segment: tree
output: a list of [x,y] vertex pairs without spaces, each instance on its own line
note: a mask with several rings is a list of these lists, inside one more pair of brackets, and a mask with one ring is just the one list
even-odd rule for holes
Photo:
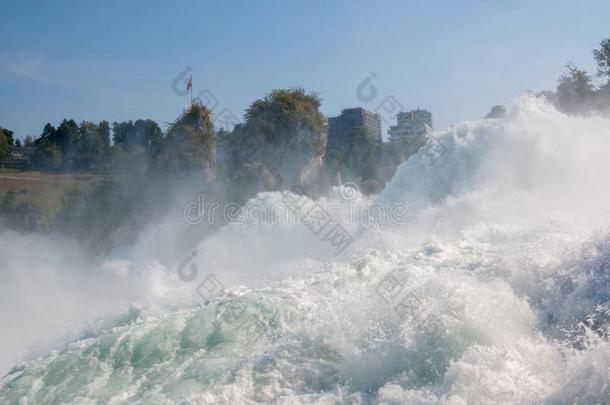
[[247,110],[245,116],[246,121],[245,128],[246,132],[251,132],[265,136],[265,140],[276,144],[294,135],[295,131],[302,130],[311,132],[311,146],[322,151],[325,145],[325,137],[316,135],[324,132],[325,121],[324,116],[318,111],[322,100],[315,94],[306,94],[303,89],[276,89],[264,98],[253,102]]
[[6,160],[11,158],[11,154],[13,143],[13,132],[9,130],[0,127],[0,159]]
[[11,146],[8,139],[5,135],[5,134],[0,132],[0,160],[6,160],[10,158],[11,156]]
[[110,127],[108,121],[104,120],[98,124],[98,131],[104,150],[104,155],[108,157],[110,150]]
[[[293,185],[307,186],[319,180],[319,173],[326,144],[325,117],[318,111],[322,100],[314,93],[307,94],[303,89],[276,89],[262,99],[255,100],[246,111],[244,124],[235,128],[231,137],[229,147],[232,164],[229,170],[231,178],[237,177],[233,174],[244,173],[244,165],[255,162],[263,165],[267,172],[272,174],[274,181],[266,181],[266,183],[289,188]],[[240,178],[248,178],[240,175]]]
[[0,127],[0,133],[3,133],[6,137],[10,145],[13,146],[14,140],[14,132],[4,128]]
[[589,111],[594,93],[594,88],[591,77],[584,71],[579,69],[573,65],[569,64],[565,67],[569,70],[562,75],[558,82],[557,91],[557,106],[563,111],[569,113],[575,113]]
[[130,121],[124,122],[114,122],[112,126],[114,144],[121,146],[122,150],[129,155],[130,164],[129,169],[146,169],[157,156],[160,152],[160,148],[163,138],[163,132],[155,121],[148,119],[140,119],[134,122]]
[[377,162],[379,141],[372,136],[369,129],[361,125],[357,125],[350,128],[346,129],[345,141],[338,145],[332,147],[328,147],[325,156],[328,169],[332,171],[339,171],[344,179],[358,178],[362,181],[378,178]]
[[506,115],[507,111],[505,107],[501,105],[497,105],[493,107],[492,108],[489,113],[484,117],[487,119],[497,119],[502,118]]
[[78,153],[77,146],[80,141],[80,133],[78,125],[73,119],[68,120],[64,119],[60,124],[55,132],[55,144],[61,152],[62,168],[65,170],[72,170],[76,168],[77,155]]
[[104,162],[106,156],[102,138],[100,134],[98,125],[84,120],[80,125],[79,130],[80,134],[79,141],[76,148],[77,150],[77,155],[75,159],[75,167],[82,170],[100,169]]
[[[188,172],[203,171],[207,180],[211,180],[215,174],[214,169],[217,145],[217,138],[211,118],[211,112],[203,105],[193,104],[169,129],[159,154],[157,165],[172,172]],[[155,129],[151,134],[157,133]]]
[[39,145],[45,143],[57,143],[56,130],[50,123],[47,123],[44,127],[41,136],[34,141],[34,146]]
[[114,173],[120,173],[125,172],[128,168],[129,162],[128,155],[120,144],[115,143],[111,146],[110,150],[109,161],[110,171]]
[[36,169],[43,170],[59,170],[61,167],[62,159],[61,152],[57,144],[58,143],[57,130],[48,122],[44,127],[41,135],[33,143],[33,145],[36,149],[33,156],[33,165]]
[[59,171],[62,167],[62,156],[61,151],[57,145],[49,142],[50,143],[43,143],[36,145],[36,150],[33,156],[33,166],[38,169],[43,170]]
[[60,149],[65,154],[73,150],[75,145],[77,144],[80,138],[79,128],[77,123],[72,119],[68,120],[64,119],[60,124],[56,131],[56,142]]
[[593,55],[596,62],[598,66],[597,72],[598,76],[606,76],[610,79],[610,38],[604,38],[600,43],[600,48],[593,50]]
[[134,122],[134,130],[135,142],[137,146],[143,149],[150,158],[157,155],[163,139],[163,134],[159,126],[155,121],[148,119],[143,120],[141,119]]
[[130,143],[134,133],[134,128],[132,120],[124,122],[115,122],[112,124],[113,140],[114,144],[120,145],[124,148],[127,148]]
[[24,140],[24,141],[23,145],[26,147],[30,147],[34,146],[34,141],[32,136],[31,135],[27,135]]

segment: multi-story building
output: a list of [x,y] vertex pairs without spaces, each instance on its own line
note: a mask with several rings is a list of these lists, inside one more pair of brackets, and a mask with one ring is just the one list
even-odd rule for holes
[[390,141],[410,141],[421,137],[427,133],[430,132],[433,126],[432,115],[428,110],[422,109],[417,109],[407,112],[402,112],[397,114],[397,125],[391,126],[388,132]]
[[349,140],[345,138],[349,135],[351,129],[362,127],[366,128],[372,140],[381,143],[382,137],[381,122],[381,118],[380,114],[371,112],[362,108],[351,108],[342,110],[341,115],[328,118],[328,148],[340,148]]

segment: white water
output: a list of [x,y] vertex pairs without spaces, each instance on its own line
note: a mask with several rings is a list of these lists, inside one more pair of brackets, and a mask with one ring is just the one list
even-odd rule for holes
[[[506,119],[463,123],[437,135],[446,152],[431,165],[424,150],[403,165],[377,201],[388,206],[399,201],[408,204],[414,223],[375,229],[343,223],[356,239],[340,257],[332,256],[332,247],[301,224],[259,225],[230,225],[197,245],[198,278],[188,283],[177,278],[174,266],[166,269],[155,261],[161,247],[150,241],[174,234],[175,224],[150,231],[128,255],[129,260],[109,259],[93,270],[83,271],[81,258],[60,242],[8,234],[2,234],[0,300],[1,341],[0,364],[5,371],[25,358],[27,362],[1,380],[0,402],[125,403],[344,403],[475,404],[504,403],[593,404],[610,402],[610,226],[609,183],[606,169],[610,147],[610,120],[566,117],[538,99],[524,97],[514,102]],[[229,289],[204,306],[194,288],[210,273]],[[266,193],[257,197],[272,209],[283,210],[286,194]],[[362,208],[373,202],[360,196],[351,202]],[[396,297],[382,288],[396,284]]]

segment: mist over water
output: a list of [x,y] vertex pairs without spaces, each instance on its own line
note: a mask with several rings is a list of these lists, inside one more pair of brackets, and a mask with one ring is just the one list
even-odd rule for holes
[[[109,403],[337,403],[430,404],[511,403],[538,404],[607,403],[610,396],[610,219],[607,153],[610,149],[610,120],[567,117],[540,99],[525,96],[515,100],[504,119],[461,123],[434,134],[444,153],[432,163],[424,149],[403,164],[381,195],[373,198],[358,196],[349,203],[364,211],[372,203],[388,206],[399,202],[408,205],[411,222],[370,228],[341,216],[341,223],[355,239],[340,255],[301,223],[230,224],[191,244],[164,243],[181,240],[188,227],[180,213],[172,212],[161,224],[143,234],[134,246],[122,248],[104,258],[89,259],[67,241],[8,233],[1,234],[0,322],[4,325],[0,343],[0,371],[8,373],[0,385],[0,401],[10,403],[25,398],[32,402]],[[276,211],[286,210],[287,191],[258,194],[259,203]],[[194,250],[195,277],[191,282],[180,279],[175,269]],[[219,282],[224,289],[205,300],[197,288],[203,280]],[[338,191],[327,199],[345,206]],[[227,314],[241,320],[233,323]]]

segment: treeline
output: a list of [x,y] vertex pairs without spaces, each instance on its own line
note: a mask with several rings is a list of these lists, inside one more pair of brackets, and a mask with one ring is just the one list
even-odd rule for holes
[[[567,63],[565,71],[558,80],[555,91],[545,90],[536,94],[545,98],[560,111],[572,115],[588,115],[594,113],[604,116],[610,116],[610,38],[605,38],[599,43],[599,48],[592,51],[593,57],[597,67],[596,73],[592,75],[571,63]],[[496,104],[484,118],[502,118],[506,113],[506,107]],[[595,77],[600,81],[595,85]]]
[[17,146],[20,146],[20,140],[15,141],[13,132],[7,129],[0,127],[0,159],[5,160],[10,159],[13,148],[17,142]]
[[597,66],[597,71],[595,75],[601,82],[598,86],[594,84],[594,76],[572,64],[566,65],[566,72],[559,78],[557,87],[555,92],[546,91],[541,93],[549,100],[561,111],[570,114],[586,114],[594,112],[600,113],[606,115],[610,114],[610,38],[605,38],[600,43],[599,48],[592,51],[593,57]]
[[[339,179],[359,182],[364,191],[377,192],[384,186],[379,172],[383,147],[396,145],[371,143],[365,128],[354,128],[348,142],[340,147],[327,146],[326,119],[320,111],[321,100],[317,95],[298,89],[276,89],[250,105],[244,115],[244,121],[229,132],[215,129],[211,112],[202,104],[192,104],[165,132],[153,121],[148,119],[113,123],[64,120],[56,127],[48,123],[36,139],[27,138],[22,146],[17,144],[11,131],[0,128],[0,158],[11,153],[11,148],[30,152],[33,169],[50,171],[82,171],[109,174],[85,191],[73,192],[64,199],[62,209],[45,225],[48,230],[66,232],[98,249],[104,249],[131,242],[144,227],[159,219],[172,203],[181,198],[191,199],[194,192],[208,192],[220,200],[242,202],[259,192],[288,189],[296,185],[312,196],[324,194]],[[542,93],[560,109],[568,113],[610,112],[610,39],[604,39],[594,54],[598,67],[597,76],[606,82],[596,87],[590,74],[570,65],[567,72],[559,79],[557,91]],[[25,229],[39,228],[35,208],[15,203],[15,195],[8,195],[0,203],[0,214],[10,212],[13,227]],[[496,106],[489,117],[496,118],[504,114],[504,108]],[[409,156],[405,156],[392,163],[396,166]]]
[[156,154],[163,139],[163,133],[157,123],[149,119],[123,122],[114,122],[111,127],[107,121],[96,123],[85,121],[78,124],[72,119],[64,119],[56,128],[48,122],[44,127],[41,135],[33,141],[26,140],[25,146],[33,146],[34,151],[30,158],[33,169],[47,171],[82,171],[112,173],[123,173],[136,166],[135,162],[145,167]]
[[86,122],[79,124],[72,120],[65,120],[56,128],[47,123],[40,137],[27,144],[33,149],[34,167],[41,170],[66,171],[78,170],[109,173],[113,175],[99,177],[87,190],[73,191],[65,196],[61,209],[41,227],[36,207],[16,203],[15,194],[5,195],[0,208],[0,217],[4,217],[4,225],[23,230],[36,229],[69,234],[96,250],[104,250],[133,241],[142,229],[160,219],[167,210],[178,205],[179,213],[194,194],[204,192],[218,201],[244,201],[260,191],[287,189],[296,184],[313,193],[319,193],[325,185],[323,158],[326,144],[325,117],[319,112],[320,100],[315,94],[308,94],[302,89],[279,89],[252,103],[244,115],[244,123],[237,125],[233,131],[216,131],[211,112],[202,104],[192,104],[164,133],[152,120],[108,124],[104,121],[97,124]]

